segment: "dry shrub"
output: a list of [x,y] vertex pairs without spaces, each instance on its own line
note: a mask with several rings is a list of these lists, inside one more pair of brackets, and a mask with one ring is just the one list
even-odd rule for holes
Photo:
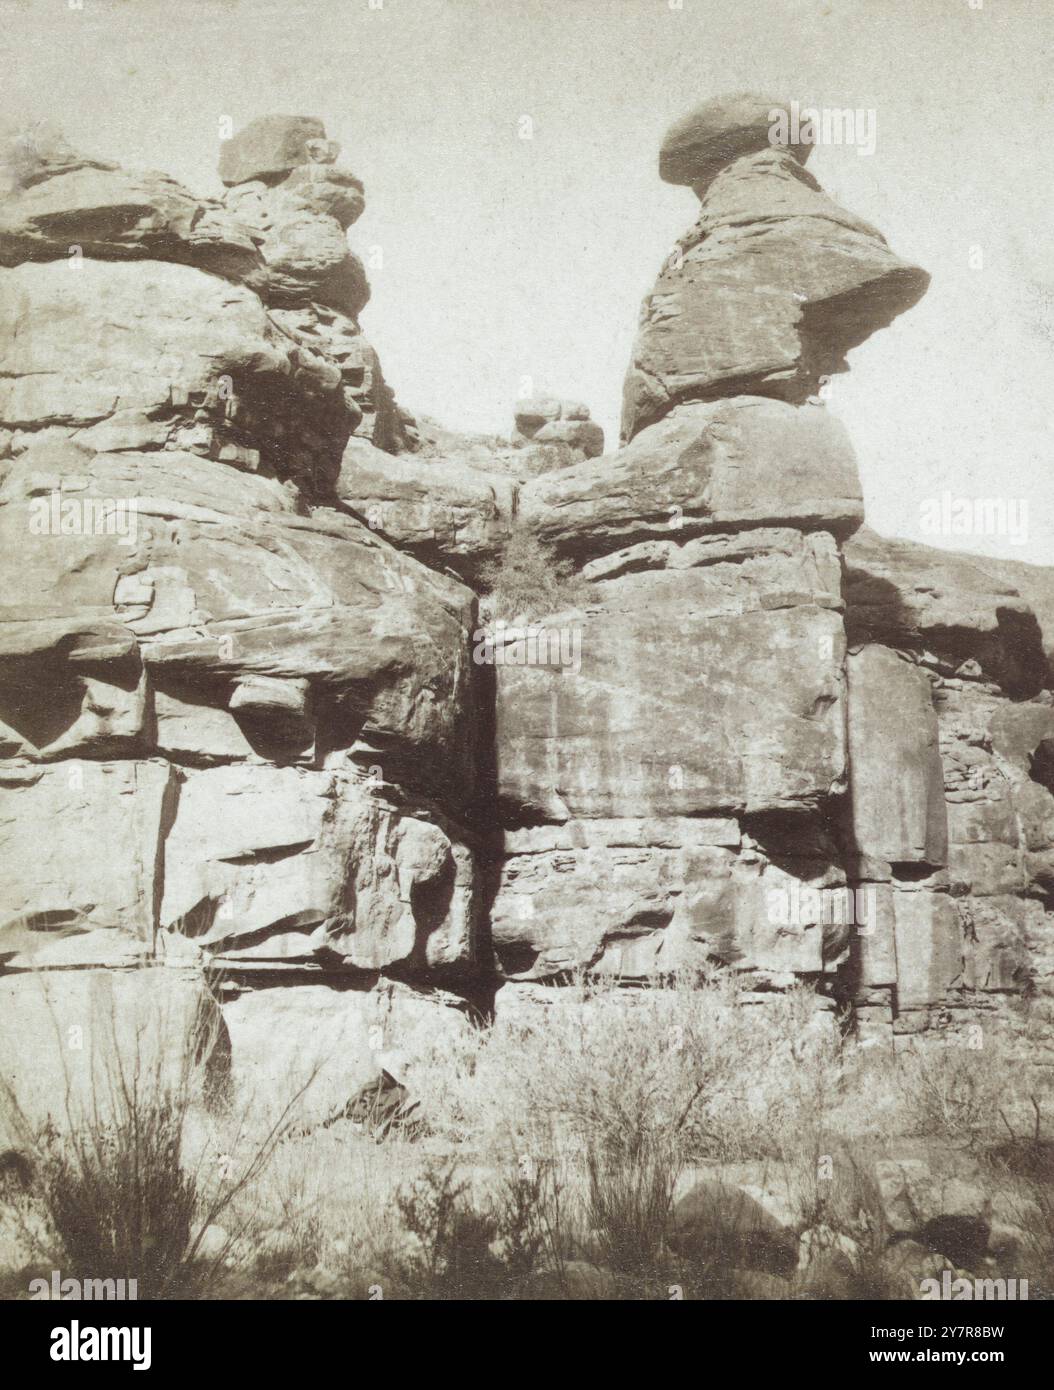
[[1000,1124],[1000,1107],[1005,1106],[1015,1083],[1016,1062],[1002,1039],[992,1034],[979,1049],[940,1043],[925,1044],[898,1055],[898,1075],[906,1133],[938,1140],[951,1148],[977,1152],[996,1137]]
[[429,1097],[429,1119],[436,1131],[487,1156],[581,1154],[587,1150],[634,1153],[675,1134],[683,1157],[737,1158],[766,1147],[775,1114],[789,1114],[799,1094],[828,1087],[837,1062],[837,1040],[812,1032],[813,1005],[802,990],[775,997],[765,1007],[742,1007],[735,978],[724,974],[707,981],[681,976],[653,981],[645,988],[621,988],[617,980],[582,980],[547,991],[546,1002],[499,1012],[495,1022],[418,1064],[414,1084]]
[[512,530],[498,556],[480,568],[480,585],[486,597],[485,606],[488,620],[522,618],[534,620],[583,603],[589,592],[589,584],[576,575],[570,562],[557,560],[529,529],[521,525]]
[[496,1222],[489,1212],[477,1209],[470,1198],[468,1182],[458,1177],[455,1161],[429,1163],[420,1175],[397,1193],[396,1201],[404,1226],[417,1243],[411,1254],[395,1262],[390,1271],[397,1289],[410,1297],[437,1300],[483,1300],[500,1296],[502,1267],[489,1247],[496,1234]]
[[209,1067],[217,1039],[217,1015],[203,1010],[177,1040],[178,1052],[159,1048],[148,1024],[120,1028],[114,1016],[102,1022],[111,1043],[101,1055],[93,1055],[86,1089],[67,1084],[64,1115],[35,1126],[26,1115],[14,1084],[3,1079],[5,1109],[33,1164],[36,1195],[57,1250],[50,1251],[67,1276],[83,1279],[136,1280],[139,1298],[197,1298],[206,1296],[222,1278],[240,1231],[232,1233],[205,1257],[199,1252],[207,1230],[216,1225],[238,1195],[257,1181],[290,1121],[299,1092],[239,1166],[233,1144],[224,1166],[210,1165],[207,1145],[191,1155],[196,1110],[213,1085]]

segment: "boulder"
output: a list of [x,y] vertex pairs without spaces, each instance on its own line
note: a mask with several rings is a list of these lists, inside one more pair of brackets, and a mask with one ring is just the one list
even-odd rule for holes
[[[778,143],[773,134],[781,113],[790,114],[786,102],[754,93],[735,93],[703,102],[673,124],[664,136],[659,157],[659,174],[662,179],[672,184],[689,184],[701,189],[700,196],[720,169],[744,155],[761,152]],[[813,149],[808,142],[786,146],[803,165]]]
[[751,1269],[786,1279],[793,1275],[799,1263],[799,1241],[797,1233],[774,1217],[763,1204],[737,1186],[717,1179],[707,1179],[698,1183],[673,1205],[666,1241],[676,1253],[715,1272],[723,1268]]
[[318,118],[286,115],[267,115],[254,118],[222,144],[218,173],[225,185],[233,185],[284,174],[299,166],[315,162],[333,163],[340,149],[326,139],[325,125]]
[[614,456],[582,463],[525,483],[519,501],[519,517],[546,543],[580,561],[651,537],[681,542],[697,534],[731,527],[796,526],[847,535],[863,520],[863,504],[853,451],[841,424],[820,405],[793,406],[779,401],[741,395],[732,400],[680,406]]
[[875,1183],[890,1229],[905,1234],[922,1246],[939,1252],[957,1265],[972,1267],[985,1255],[991,1225],[992,1201],[984,1182],[945,1174],[935,1170],[923,1159],[882,1159],[874,1164]]
[[332,307],[356,320],[369,299],[370,291],[362,262],[348,248],[340,224],[333,218],[321,218],[312,212],[292,213],[274,225],[261,243],[260,250],[268,270],[266,292],[269,303],[279,306],[318,304]]

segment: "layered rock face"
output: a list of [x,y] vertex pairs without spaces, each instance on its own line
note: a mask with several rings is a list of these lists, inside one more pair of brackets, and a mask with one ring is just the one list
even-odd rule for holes
[[172,981],[217,971],[237,1070],[284,1086],[309,1049],[285,1031],[273,1046],[246,996],[305,985],[313,992],[301,1012],[308,1041],[320,995],[358,1021],[335,1031],[321,1061],[337,1096],[368,1076],[391,1041],[389,1020],[429,999],[439,1028],[463,1026],[466,992],[479,971],[480,909],[467,807],[475,792],[475,686],[469,655],[476,600],[467,588],[393,548],[341,504],[336,484],[348,438],[376,451],[406,443],[405,426],[356,319],[368,292],[343,232],[363,209],[362,185],[339,167],[319,122],[276,117],[253,123],[223,147],[224,204],[197,199],[167,178],[80,159],[52,132],[31,131],[14,144],[0,223],[1,521],[6,606],[0,632],[0,859],[5,890],[0,959],[10,990],[46,966],[57,1017],[83,1023],[83,975],[163,962]]
[[[923,294],[926,274],[898,260],[876,231],[832,203],[803,169],[808,149],[771,145],[764,97],[739,97],[704,105],[669,132],[659,169],[700,196],[700,217],[646,301],[626,386],[623,448],[609,456],[585,405],[552,396],[518,403],[508,439],[458,436],[400,411],[357,322],[369,288],[345,237],[365,197],[318,120],[263,117],[223,145],[223,201],[200,200],[168,178],[79,157],[53,131],[31,130],[8,150],[0,229],[0,562],[8,600],[0,627],[0,984],[22,1035],[85,1024],[100,1000],[126,1017],[212,1017],[219,1070],[276,1101],[318,1067],[311,1105],[330,1113],[381,1064],[393,1068],[496,1008],[517,1006],[583,970],[634,980],[725,964],[761,995],[803,979],[853,1027],[887,1038],[977,1018],[1052,981],[1054,868],[1053,588],[1045,572],[882,540],[866,530],[853,447],[819,395],[848,352]],[[504,566],[548,595],[498,612]],[[60,1095],[57,1058],[36,1087],[42,1106]]]
[[506,835],[496,863],[492,931],[498,964],[509,981],[554,982],[577,967],[635,977],[722,960],[763,991],[805,978],[860,1029],[886,1038],[987,1015],[1001,998],[1049,985],[1051,941],[1045,876],[1051,671],[1042,632],[1044,579],[905,543],[884,542],[866,531],[853,448],[819,397],[826,376],[846,368],[845,353],[918,300],[927,274],[898,260],[877,231],[833,204],[803,167],[810,149],[772,146],[772,100],[743,96],[705,104],[671,129],[659,159],[663,178],[694,186],[701,212],[645,302],[625,392],[622,450],[526,483],[517,502],[520,521],[591,586],[573,609],[538,619],[540,628],[572,633],[573,664],[515,634],[496,673],[498,800]]

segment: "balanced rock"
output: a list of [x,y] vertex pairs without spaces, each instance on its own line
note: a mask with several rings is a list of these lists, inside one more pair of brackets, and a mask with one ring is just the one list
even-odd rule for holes
[[[704,182],[699,218],[667,261],[652,292],[644,302],[631,367],[625,382],[622,433],[626,441],[680,402],[744,393],[775,396],[798,403],[815,394],[824,376],[846,370],[845,354],[919,300],[929,283],[926,273],[896,258],[876,229],[838,208],[822,191],[793,149],[769,143],[757,121],[733,129],[747,132],[725,144],[720,120],[702,122],[697,146],[686,136],[688,150],[698,149],[701,162],[678,163],[676,140],[671,148],[673,174],[712,171],[712,181]],[[707,164],[736,147],[738,138],[746,142],[742,153]]]
[[[702,193],[719,170],[742,156],[764,151],[777,143],[773,135],[780,112],[788,112],[788,104],[753,93],[738,93],[704,102],[673,124],[664,137],[659,158],[659,176],[669,183],[693,185]],[[813,149],[809,142],[785,145],[803,165]]]
[[[213,1011],[220,1072],[269,1107],[319,1071],[308,1110],[323,1124],[397,1052],[413,1071],[468,1032],[474,1006],[536,1007],[574,972],[643,984],[674,971],[732,970],[755,996],[805,982],[889,1042],[992,1013],[1016,995],[1054,988],[1054,588],[1045,572],[881,539],[866,530],[854,452],[818,388],[849,350],[920,297],[927,276],[896,258],[875,230],[829,200],[803,166],[809,149],[772,142],[773,101],[740,95],[702,106],[668,134],[661,173],[700,194],[699,216],[646,302],[626,387],[625,446],[610,456],[586,405],[552,396],[519,402],[512,438],[458,435],[400,410],[358,320],[369,288],[345,235],[364,209],[364,190],[313,117],[254,120],[222,149],[223,202],[200,198],[167,177],[82,158],[46,129],[7,148],[0,229],[0,577],[8,600],[0,627],[0,870],[9,889],[0,927],[0,994],[9,1017],[39,1029],[38,974],[53,982],[60,1023],[76,1021],[97,989],[129,1019],[179,1003],[168,1046],[185,1045],[199,1007]],[[782,1274],[796,1263],[796,1236],[761,1221],[736,1192],[698,1192],[675,1212],[674,1237],[688,1254],[709,1252],[715,1229],[741,1263]],[[522,614],[488,620],[504,577]]]

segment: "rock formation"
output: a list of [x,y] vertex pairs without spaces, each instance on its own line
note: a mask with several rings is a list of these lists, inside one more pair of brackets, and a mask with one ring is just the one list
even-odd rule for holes
[[659,158],[662,177],[694,186],[701,212],[647,297],[625,389],[624,446],[615,457],[588,461],[528,482],[518,497],[518,518],[590,583],[590,600],[538,623],[576,631],[581,665],[509,660],[496,668],[497,792],[505,833],[491,915],[496,959],[509,981],[555,981],[575,967],[637,977],[720,959],[764,991],[806,978],[863,1033],[901,1034],[991,1015],[1002,999],[1050,985],[1051,935],[1045,869],[1053,781],[1044,749],[1050,732],[1049,583],[1041,570],[971,560],[867,533],[852,446],[817,396],[827,374],[846,369],[845,354],[920,298],[929,277],[895,257],[877,231],[833,204],[803,168],[809,149],[772,146],[770,99],[743,96],[706,103],[670,130]]
[[446,568],[478,588],[514,528],[528,482],[603,453],[604,435],[585,405],[548,398],[520,402],[515,412],[515,427],[508,440],[454,435],[425,423],[417,430],[414,453],[387,454],[355,436],[348,443],[336,489],[342,501],[376,532],[433,567]]
[[926,273],[897,259],[876,229],[835,205],[803,166],[811,147],[781,146],[769,141],[770,115],[781,103],[743,96],[708,102],[671,128],[660,156],[660,171],[667,182],[692,184],[701,201],[698,219],[670,256],[642,309],[640,328],[624,393],[623,436],[629,439],[682,402],[748,395],[774,396],[798,405],[815,392],[822,376],[846,370],[845,354],[920,299],[929,281]]
[[[403,1056],[587,969],[633,979],[725,963],[762,995],[802,978],[848,1026],[884,1038],[991,1015],[1008,1000],[1052,985],[1054,880],[1054,588],[1048,572],[882,540],[867,530],[852,446],[817,394],[851,349],[920,298],[928,278],[825,195],[803,167],[808,150],[772,146],[760,117],[778,103],[743,96],[704,105],[669,132],[659,170],[698,193],[701,213],[646,300],[625,390],[624,447],[609,456],[585,406],[551,397],[519,403],[510,439],[456,436],[401,411],[358,324],[369,286],[344,234],[363,210],[363,190],[316,119],[286,116],[257,119],[222,147],[223,201],[199,199],[168,178],[79,157],[51,130],[24,133],[7,151],[0,221],[0,558],[9,601],[0,624],[1,987],[20,1033],[84,1021],[94,1005],[213,1010],[233,1080],[276,1098],[318,1061],[317,1114],[343,1106],[394,1049]],[[480,628],[477,600],[514,542],[535,547],[541,569],[569,576],[567,606]]]
[[7,159],[13,185],[0,213],[1,525],[8,604],[0,632],[0,854],[5,892],[0,953],[6,975],[48,966],[59,1008],[87,1024],[69,980],[146,960],[173,964],[165,979],[217,970],[236,1069],[284,1084],[291,1060],[321,1048],[340,1095],[373,1069],[368,1037],[387,1038],[390,1018],[410,1019],[427,993],[430,1018],[464,1020],[464,996],[443,992],[477,973],[481,916],[467,806],[474,794],[473,593],[390,546],[341,505],[336,487],[346,442],[397,448],[403,423],[355,317],[367,297],[362,267],[345,246],[343,228],[362,210],[362,185],[332,164],[337,151],[316,122],[279,117],[252,124],[223,150],[226,206],[197,199],[167,178],[79,159],[51,132],[28,132]]

